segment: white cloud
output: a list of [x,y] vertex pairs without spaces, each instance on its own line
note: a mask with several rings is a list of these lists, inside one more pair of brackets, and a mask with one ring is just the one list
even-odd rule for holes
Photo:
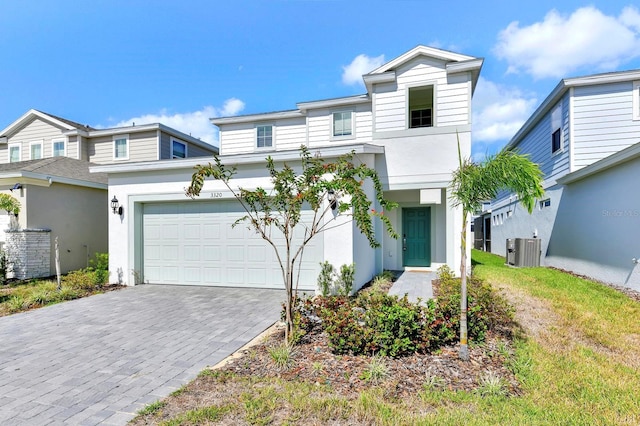
[[503,86],[480,77],[473,99],[473,115],[472,119],[473,125],[472,137],[474,142],[482,142],[488,144],[507,141],[517,132],[533,111],[537,103],[536,95],[523,93],[519,89]]
[[551,10],[542,21],[528,26],[522,26],[516,21],[509,24],[498,36],[498,42],[493,51],[499,58],[508,60],[508,72],[527,72],[537,79],[548,77],[561,78],[584,67],[595,68],[599,71],[610,71],[616,69],[620,64],[640,56],[640,14],[636,8],[631,6],[624,8],[618,17],[606,15],[592,5],[575,10],[570,16],[561,15],[557,10]]
[[343,67],[342,82],[347,85],[356,85],[358,84],[363,85],[362,76],[384,64],[384,54],[376,57],[370,57],[364,54],[360,54],[354,58],[352,62],[348,65]]
[[131,126],[133,122],[137,125],[156,123],[161,123],[211,144],[217,145],[218,139],[218,131],[209,121],[210,118],[236,115],[244,109],[244,102],[236,98],[230,98],[225,101],[222,107],[218,108],[211,106],[205,106],[201,110],[197,111],[182,113],[169,114],[166,110],[162,110],[158,113],[147,114],[124,120],[110,127],[118,127]]

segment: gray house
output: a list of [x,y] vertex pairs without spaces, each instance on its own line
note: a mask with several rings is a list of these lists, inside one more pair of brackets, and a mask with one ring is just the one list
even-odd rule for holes
[[[539,201],[534,213],[530,215],[520,207],[515,194],[501,193],[475,225],[490,229],[491,240],[490,249],[495,254],[506,255],[506,238],[541,238],[541,264],[558,267],[616,284],[640,288],[640,272],[635,259],[640,258],[640,197],[635,195],[640,176],[638,157],[640,150],[640,70],[632,70],[562,80],[507,145],[531,156],[531,160],[539,164],[544,174],[545,198]],[[477,246],[483,245],[476,239]]]
[[89,173],[89,166],[97,164],[119,164],[143,161],[164,160],[175,161],[192,157],[210,156],[219,151],[216,147],[159,123],[104,129],[98,129],[40,111],[31,109],[0,132],[0,191],[10,194],[21,202],[22,209],[17,218],[0,214],[0,241],[4,246],[13,268],[12,277],[20,279],[53,275],[55,271],[53,244],[58,236],[62,272],[84,268],[95,253],[108,251],[108,216],[111,212],[106,175]]

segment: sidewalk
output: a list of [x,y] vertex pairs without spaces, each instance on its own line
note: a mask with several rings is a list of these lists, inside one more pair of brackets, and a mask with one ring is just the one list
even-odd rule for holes
[[437,279],[437,272],[424,272],[402,271],[397,271],[398,277],[389,291],[389,295],[396,295],[401,297],[407,294],[410,302],[417,303],[419,298],[424,302],[434,297],[433,294],[432,280]]

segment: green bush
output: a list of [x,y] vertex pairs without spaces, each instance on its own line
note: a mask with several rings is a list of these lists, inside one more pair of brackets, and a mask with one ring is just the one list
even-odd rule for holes
[[[471,341],[483,342],[488,330],[509,327],[513,320],[513,310],[504,299],[495,290],[490,284],[472,275],[467,281],[468,304],[467,308],[468,336]],[[439,288],[437,298],[437,322],[434,334],[440,344],[448,344],[459,338],[460,311],[460,279],[454,277],[449,267],[441,267],[439,271]]]
[[93,276],[95,285],[101,286],[108,283],[109,274],[108,270],[109,264],[109,260],[108,253],[95,253],[94,259],[90,260],[90,267],[86,269],[89,272],[94,272]]
[[73,271],[62,277],[62,282],[63,286],[67,286],[75,290],[87,292],[95,290],[97,286],[96,283],[96,272],[86,269],[84,270]]
[[353,264],[347,265],[342,265],[340,268],[340,273],[338,277],[337,282],[338,294],[344,296],[350,296],[352,292],[354,284],[355,278],[355,264],[351,263]]
[[332,291],[335,269],[328,261],[323,261],[325,262],[320,262],[321,269],[317,281],[318,287],[320,290],[322,296],[326,297],[330,295]]

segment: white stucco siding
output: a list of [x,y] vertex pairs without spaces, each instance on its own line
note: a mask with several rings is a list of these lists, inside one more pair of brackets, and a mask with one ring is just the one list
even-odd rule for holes
[[459,139],[463,156],[468,157],[470,153],[471,136],[469,132],[462,132],[457,135],[453,133],[448,133],[411,136],[376,140],[375,143],[384,146],[385,156],[379,156],[376,160],[376,168],[386,188],[392,189],[406,189],[423,187],[431,182],[446,182],[450,180],[452,171],[456,169],[459,163],[457,145]]
[[[141,269],[140,259],[141,242],[136,233],[142,225],[142,204],[147,203],[170,202],[191,202],[184,194],[184,188],[189,186],[193,169],[184,169],[110,175],[109,184],[109,200],[116,196],[124,207],[124,213],[122,218],[117,215],[109,215],[109,235],[110,269],[112,277],[121,277],[122,282],[130,285],[134,283],[134,271],[138,274]],[[357,289],[371,278],[375,258],[373,249],[362,243],[362,238],[353,236],[353,226],[349,217],[338,216],[335,225],[316,237],[321,242],[324,259],[328,260],[336,266],[353,263],[360,264],[361,271],[357,273]],[[271,185],[263,163],[240,167],[233,184],[247,188],[253,188],[261,186],[268,190]],[[233,200],[232,195],[221,182],[207,179],[200,197],[195,201]],[[362,155],[363,160],[373,163],[373,155]],[[295,168],[296,163],[289,164]]]
[[640,291],[640,265],[633,263],[632,258],[640,259],[640,197],[629,195],[637,193],[640,176],[640,159],[635,159],[569,184],[565,188],[559,206],[547,257],[547,264],[569,270],[604,281],[633,288]]
[[639,141],[640,121],[633,121],[632,81],[612,84],[586,87],[575,87],[574,92],[574,135],[573,142],[575,147],[574,158],[575,171],[621,150]]

